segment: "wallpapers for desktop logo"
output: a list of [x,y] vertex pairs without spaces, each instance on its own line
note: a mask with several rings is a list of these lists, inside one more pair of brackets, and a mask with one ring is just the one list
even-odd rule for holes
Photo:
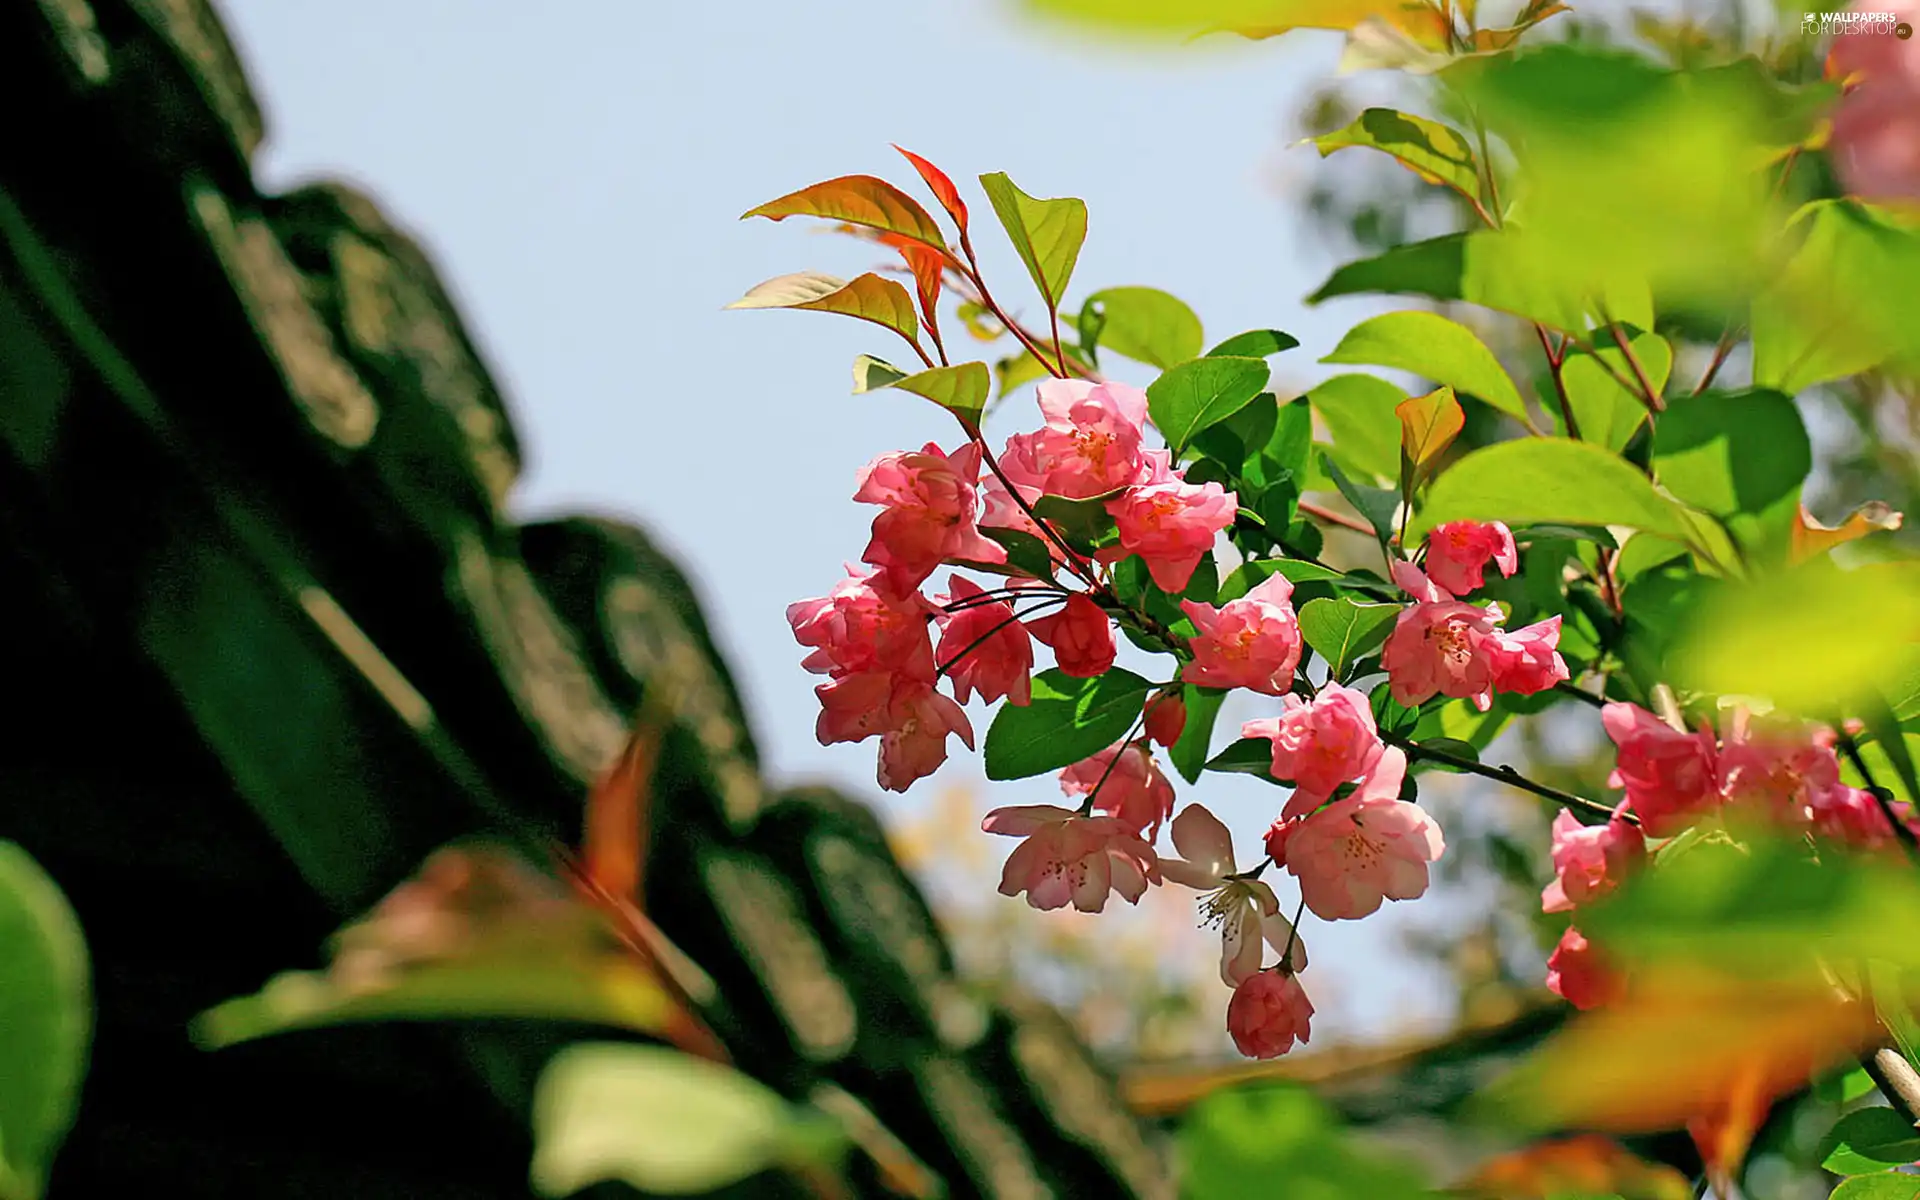
[[1870,12],[1836,11],[1832,12],[1809,12],[1803,15],[1803,33],[1809,36],[1891,36],[1904,40],[1912,38],[1913,26],[1892,12]]

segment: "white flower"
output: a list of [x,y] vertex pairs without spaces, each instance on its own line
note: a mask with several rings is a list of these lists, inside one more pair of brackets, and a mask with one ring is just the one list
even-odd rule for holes
[[1288,920],[1280,914],[1278,900],[1269,885],[1257,879],[1237,878],[1230,831],[1209,811],[1197,803],[1188,805],[1171,823],[1172,843],[1183,857],[1160,859],[1163,878],[1208,893],[1200,902],[1208,925],[1217,925],[1222,931],[1221,978],[1232,988],[1262,969],[1264,956],[1263,941],[1286,955],[1292,970],[1298,972],[1307,966],[1306,948]]

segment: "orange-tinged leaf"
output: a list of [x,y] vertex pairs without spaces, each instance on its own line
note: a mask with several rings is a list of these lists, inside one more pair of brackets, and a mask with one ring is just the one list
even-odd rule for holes
[[968,230],[968,214],[966,206],[956,187],[944,171],[922,157],[897,145],[893,147],[908,160],[954,221],[964,238]]
[[1426,472],[1464,428],[1464,413],[1451,387],[1444,386],[1424,396],[1410,398],[1396,406],[1402,429],[1402,449],[1417,478]]
[[1687,1128],[1703,1161],[1707,1176],[1717,1195],[1732,1195],[1732,1186],[1754,1137],[1767,1115],[1777,1093],[1770,1091],[1763,1062],[1756,1060],[1735,1075],[1722,1102],[1711,1111],[1688,1122]]
[[918,327],[912,299],[901,284],[869,272],[849,282],[818,272],[799,272],[767,280],[727,307],[733,309],[786,308],[836,313],[865,320],[895,331],[912,343],[917,339]]
[[1423,47],[1438,50],[1447,45],[1447,27],[1445,19],[1434,5],[1416,0],[1277,0],[1272,4],[1273,18],[1237,28],[1233,31],[1256,41],[1304,28],[1350,31],[1368,20],[1378,20],[1404,34]]
[[1828,527],[1817,522],[1803,504],[1792,528],[1789,555],[1789,563],[1798,563],[1828,551],[1838,545],[1865,537],[1874,532],[1899,530],[1903,522],[1903,515],[1882,502],[1875,501],[1863,505],[1852,512],[1836,527]]
[[945,256],[922,243],[896,235],[882,235],[882,240],[899,252],[914,277],[921,317],[930,330],[937,332],[937,304],[941,293],[943,274],[946,262]]
[[819,183],[779,198],[748,211],[741,219],[763,216],[776,221],[795,215],[819,217],[896,233],[944,250],[945,240],[931,215],[915,200],[884,180],[868,175],[850,175]]
[[1584,1135],[1540,1142],[1489,1160],[1460,1187],[1470,1195],[1491,1200],[1545,1200],[1564,1195],[1616,1195],[1625,1200],[1692,1200],[1693,1192],[1689,1180],[1674,1168],[1642,1159],[1610,1139],[1597,1135]]

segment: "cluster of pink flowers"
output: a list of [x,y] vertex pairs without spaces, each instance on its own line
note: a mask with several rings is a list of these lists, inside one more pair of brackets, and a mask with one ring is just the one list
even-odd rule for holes
[[[1602,724],[1617,748],[1616,765],[1607,783],[1625,790],[1625,797],[1605,825],[1586,826],[1564,811],[1554,822],[1552,856],[1556,877],[1542,893],[1542,909],[1549,913],[1574,912],[1607,894],[1647,861],[1646,837],[1670,838],[1699,822],[1723,815],[1851,850],[1875,853],[1892,845],[1896,835],[1885,809],[1871,793],[1842,783],[1834,730],[1819,726],[1758,723],[1746,709],[1736,709],[1722,738],[1707,723],[1692,731],[1635,705],[1615,702],[1602,708]],[[1581,931],[1570,925],[1548,961],[1547,987],[1583,1010],[1605,1004],[1621,993],[1625,981]],[[1920,819],[1904,811],[1901,818],[1920,833]]]

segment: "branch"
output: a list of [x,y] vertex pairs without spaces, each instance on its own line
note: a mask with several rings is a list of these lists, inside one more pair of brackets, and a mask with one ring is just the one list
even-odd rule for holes
[[[1568,808],[1584,810],[1612,818],[1616,811],[1607,805],[1527,779],[1509,765],[1490,766],[1424,747],[1397,735],[1381,733],[1383,742],[1402,748],[1415,761],[1423,759],[1452,767],[1457,770],[1501,782],[1549,800]],[[1620,816],[1629,823],[1638,824],[1638,817],[1631,813],[1624,813]]]
[[1882,1047],[1862,1056],[1860,1063],[1893,1108],[1911,1125],[1920,1126],[1920,1075],[1899,1051],[1891,1047]]

